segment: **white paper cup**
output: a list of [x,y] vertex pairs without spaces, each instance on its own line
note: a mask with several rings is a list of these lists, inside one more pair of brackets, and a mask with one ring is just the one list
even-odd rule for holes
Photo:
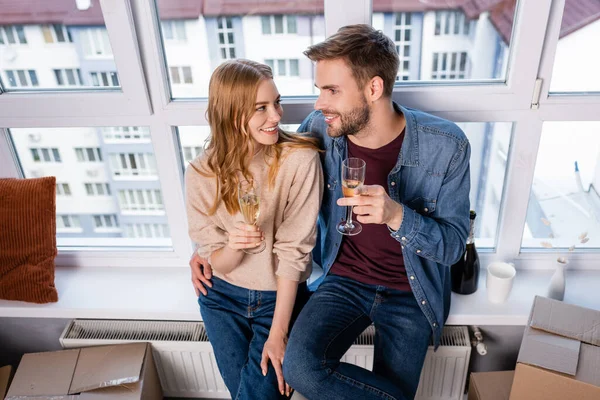
[[487,275],[486,286],[489,302],[497,304],[504,303],[507,299],[512,289],[514,278],[516,274],[516,270],[512,264],[503,262],[492,262],[487,269]]

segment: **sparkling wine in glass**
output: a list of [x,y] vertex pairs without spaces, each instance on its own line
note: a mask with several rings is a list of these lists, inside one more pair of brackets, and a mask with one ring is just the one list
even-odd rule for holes
[[[366,164],[364,160],[357,158],[348,158],[342,162],[342,174],[341,178],[342,182],[342,189],[344,197],[353,197],[359,195],[358,191],[361,185],[363,185],[365,177]],[[359,234],[362,230],[362,227],[360,223],[353,221],[352,216],[352,205],[347,208],[347,217],[345,221],[341,221],[337,226],[337,231],[342,234],[351,236]]]
[[[238,199],[240,207],[240,210],[246,224],[252,225],[256,225],[260,214],[260,190],[257,184],[256,184],[251,181],[242,180],[239,184],[238,189]],[[254,248],[243,249],[244,252],[248,254],[257,254],[265,250],[266,245],[263,240],[260,245]]]

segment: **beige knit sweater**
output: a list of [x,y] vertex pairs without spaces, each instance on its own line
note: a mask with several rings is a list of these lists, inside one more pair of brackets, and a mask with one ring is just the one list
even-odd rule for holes
[[[260,212],[258,223],[265,236],[266,249],[257,255],[245,254],[240,265],[227,274],[214,269],[214,275],[237,286],[255,290],[277,290],[277,276],[301,282],[305,281],[311,273],[312,262],[311,253],[316,241],[316,223],[323,192],[323,177],[320,160],[317,152],[310,149],[288,149],[282,153],[281,164],[273,187],[268,186],[268,167],[262,154],[255,156],[250,165],[250,171],[260,188]],[[211,216],[206,215],[212,206],[216,195],[216,182],[214,177],[203,177],[189,165],[186,172],[186,205],[190,238],[198,245],[198,255],[205,257],[228,244],[227,232],[233,230],[236,222],[243,221],[242,214],[230,215],[223,204],[219,206],[215,214]],[[204,153],[192,162],[200,171],[209,171],[206,167],[206,155]]]

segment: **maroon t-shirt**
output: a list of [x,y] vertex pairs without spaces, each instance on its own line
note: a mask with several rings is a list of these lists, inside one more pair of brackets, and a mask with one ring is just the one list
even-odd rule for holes
[[[391,237],[388,227],[384,224],[362,224],[362,232],[354,236],[344,236],[337,258],[331,269],[331,273],[351,278],[363,283],[383,286],[404,291],[411,291],[406,274],[400,243]],[[357,145],[348,140],[348,157],[356,157],[364,160],[366,164],[365,185],[380,185],[388,191],[387,177],[397,162],[404,136],[404,130],[399,136],[387,145],[377,149],[368,149]]]

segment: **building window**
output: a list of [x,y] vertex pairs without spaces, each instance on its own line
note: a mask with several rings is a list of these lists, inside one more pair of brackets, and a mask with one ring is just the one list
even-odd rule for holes
[[451,53],[433,53],[432,79],[436,80],[455,79],[464,79],[468,78],[468,57],[466,52],[453,52]]
[[181,67],[176,66],[172,66],[168,69],[170,70],[172,84],[192,84],[193,82],[191,67],[187,66]]
[[155,160],[153,153],[119,153],[119,154],[110,154],[110,163],[114,176],[153,176],[157,173]]
[[34,162],[62,162],[60,154],[58,148],[30,148],[31,154]]
[[5,70],[6,75],[8,84],[12,87],[35,87],[39,86],[39,83],[36,72],[35,70]]
[[202,147],[198,146],[185,146],[183,147],[183,151],[184,159],[185,163],[191,162],[193,160],[199,155],[202,153]]
[[163,20],[161,22],[163,37],[167,40],[187,41],[187,38],[185,26],[185,21],[181,20]]
[[164,210],[163,202],[160,190],[139,190],[119,190],[119,194],[118,198],[121,210],[124,211],[160,211]]
[[56,220],[56,226],[57,230],[80,230],[81,226],[79,218],[77,215],[57,215]]
[[46,24],[41,26],[42,32],[44,39],[45,43],[56,43],[73,42],[72,36],[64,24]]
[[58,86],[80,86],[84,85],[80,69],[55,69],[53,70],[56,80]]
[[79,162],[102,162],[102,156],[100,148],[75,148],[76,155]]
[[264,35],[279,34],[297,34],[297,21],[295,15],[266,15],[261,17],[262,28],[262,32]]
[[90,74],[93,86],[112,87],[116,87],[120,86],[117,72],[91,72]]
[[234,34],[232,23],[232,18],[228,17],[218,17],[217,20],[218,27],[217,31],[219,39],[219,47],[222,60],[230,59],[234,59],[236,57],[235,53],[235,49]]
[[95,228],[118,228],[119,226],[118,221],[116,215],[112,214],[108,215],[93,215],[94,224]]
[[400,64],[397,79],[405,81],[410,79],[410,46],[412,34],[411,22],[412,18],[412,13],[395,13],[395,23],[394,30],[396,50],[398,52]]
[[461,11],[436,11],[435,16],[435,30],[434,34],[437,36],[444,35],[463,35],[468,36],[470,32],[470,22]]
[[83,51],[86,57],[112,57],[112,50],[108,36],[107,31],[105,27],[99,27],[97,28],[87,28],[81,30],[81,34]]
[[265,63],[271,68],[275,77],[281,77],[285,76],[292,77],[299,77],[299,59],[265,59]]
[[130,141],[150,141],[150,133],[148,128],[144,127],[132,126],[134,127],[103,127],[102,129],[104,140],[107,142],[113,142],[117,141],[121,142]]
[[56,186],[56,195],[59,196],[71,196],[71,192],[70,187],[68,183],[57,183]]
[[0,44],[27,44],[27,41],[24,29],[22,25],[7,25],[5,26],[0,26]]
[[165,224],[158,224],[127,224],[125,231],[126,236],[132,238],[166,238],[170,237],[169,227]]
[[88,196],[110,196],[111,192],[110,187],[108,183],[84,183],[85,188]]

